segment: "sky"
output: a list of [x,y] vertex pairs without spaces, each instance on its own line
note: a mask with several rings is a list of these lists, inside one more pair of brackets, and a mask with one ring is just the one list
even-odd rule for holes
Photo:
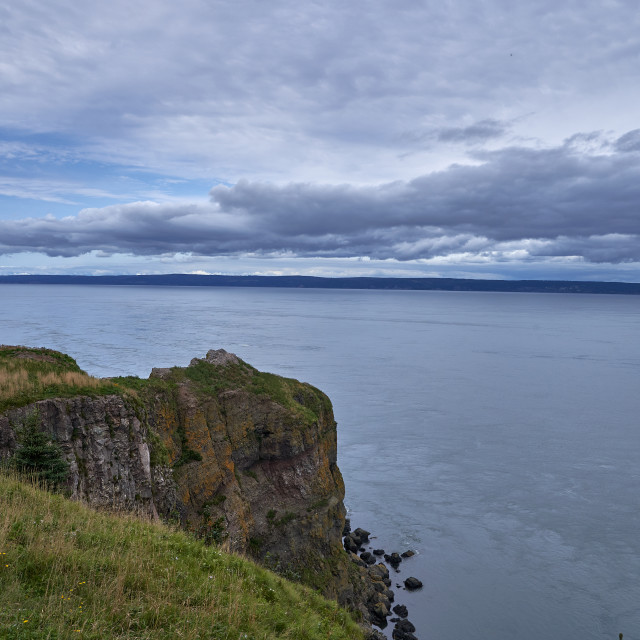
[[101,274],[164,273],[297,274],[328,276],[403,276],[640,281],[640,12],[631,1],[391,0],[232,0],[115,0],[84,3],[68,0],[0,0],[0,274],[37,273]]

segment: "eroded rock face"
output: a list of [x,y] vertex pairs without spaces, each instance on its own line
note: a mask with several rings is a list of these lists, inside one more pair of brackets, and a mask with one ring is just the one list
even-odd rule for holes
[[[169,404],[161,397],[152,408],[150,422],[167,450],[176,483],[177,499],[174,508],[185,527],[199,530],[224,519],[226,540],[231,550],[248,553],[275,563],[295,565],[313,555],[320,557],[339,545],[344,518],[344,486],[336,461],[336,437],[335,424],[331,410],[320,411],[316,421],[302,422],[299,415],[265,395],[256,395],[244,389],[225,390],[215,397],[201,398],[188,384],[180,387]],[[195,452],[190,462],[179,464],[186,451]]]
[[36,409],[39,413],[42,427],[59,445],[69,465],[70,473],[67,487],[73,497],[99,507],[114,507],[141,511],[157,517],[154,494],[160,486],[166,491],[166,475],[170,475],[170,469],[152,469],[147,429],[131,406],[118,396],[105,396],[93,398],[79,396],[70,398],[44,400],[0,415],[0,456],[9,455],[16,447],[15,427],[23,423],[27,415]]

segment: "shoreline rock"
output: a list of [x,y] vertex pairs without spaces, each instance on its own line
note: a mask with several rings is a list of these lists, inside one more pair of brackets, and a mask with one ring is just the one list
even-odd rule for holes
[[[409,614],[406,605],[398,604],[392,607],[396,595],[391,588],[392,583],[389,572],[389,568],[383,563],[374,564],[382,555],[391,568],[399,572],[398,568],[403,559],[411,558],[416,553],[412,551],[406,551],[401,554],[394,552],[388,555],[381,549],[375,549],[371,552],[367,551],[357,554],[364,539],[369,542],[370,533],[359,528],[351,532],[350,526],[344,528],[343,544],[351,560],[360,570],[365,577],[366,585],[364,589],[367,613],[370,623],[381,629],[386,628],[390,622],[395,625],[391,635],[394,640],[419,640],[414,634],[415,626],[407,619]],[[404,581],[406,590],[414,590],[422,587],[422,583],[417,578],[411,577]],[[391,618],[392,612],[399,617]],[[398,584],[398,589],[403,586]]]
[[414,577],[410,577],[404,580],[404,584],[407,590],[413,591],[422,588],[423,584],[421,581]]

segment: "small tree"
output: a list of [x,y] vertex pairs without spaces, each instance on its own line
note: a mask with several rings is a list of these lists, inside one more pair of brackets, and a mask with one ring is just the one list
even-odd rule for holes
[[57,488],[65,482],[68,476],[69,466],[63,457],[59,446],[52,441],[48,435],[40,430],[40,413],[37,408],[29,414],[17,430],[18,447],[12,457],[11,462],[14,468],[20,472],[42,481],[51,488]]

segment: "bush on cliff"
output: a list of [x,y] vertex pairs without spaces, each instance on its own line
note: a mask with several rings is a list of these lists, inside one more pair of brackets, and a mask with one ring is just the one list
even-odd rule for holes
[[81,638],[89,640],[119,639],[160,640],[170,639],[261,640],[285,639],[308,640],[358,640],[363,635],[346,612],[309,589],[291,583],[239,557],[226,554],[180,532],[127,515],[105,514],[20,481],[16,476],[0,472],[0,636],[5,640],[25,640]]
[[49,488],[57,489],[68,479],[69,465],[64,459],[60,448],[52,441],[48,435],[40,430],[40,414],[38,410],[33,410],[25,419],[22,424],[17,427],[16,431],[18,438],[18,447],[10,460],[10,465],[21,474],[40,481]]

